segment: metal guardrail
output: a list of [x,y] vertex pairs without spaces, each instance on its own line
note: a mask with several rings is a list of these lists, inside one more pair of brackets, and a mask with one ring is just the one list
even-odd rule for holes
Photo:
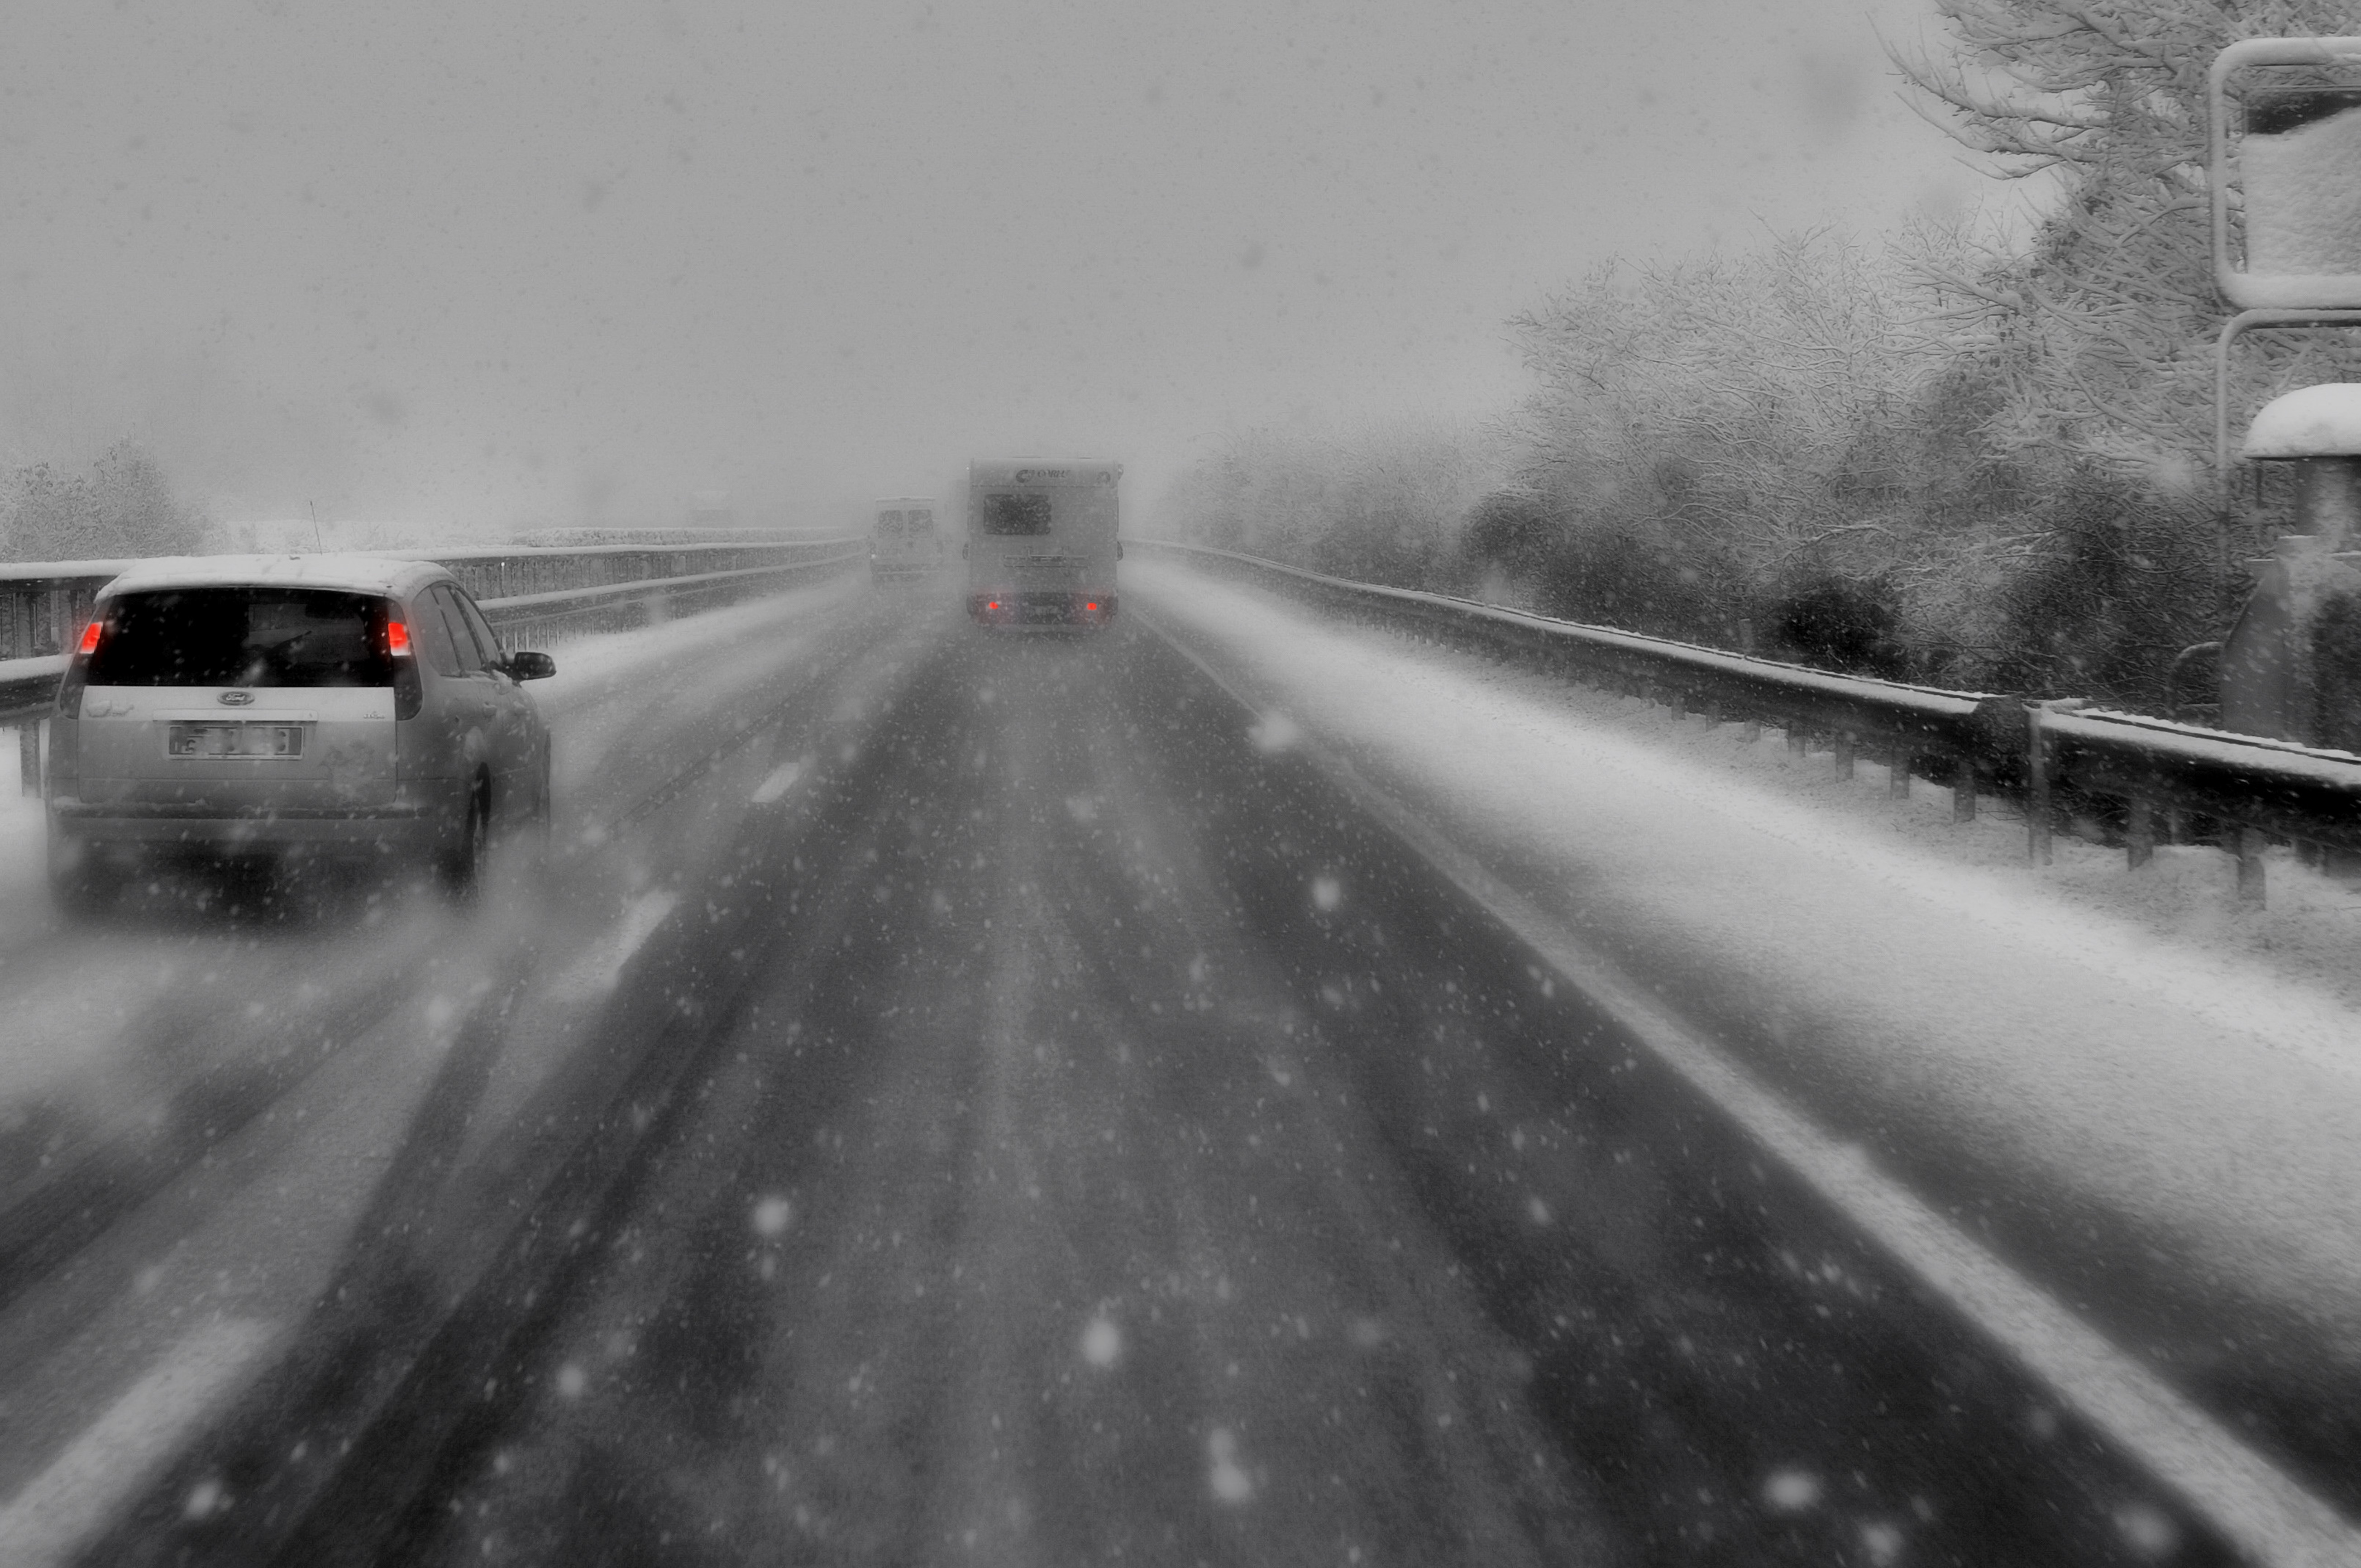
[[[513,633],[589,632],[624,629],[657,617],[709,609],[802,580],[851,569],[866,561],[866,541],[857,537],[651,546],[635,544],[559,549],[506,546],[419,552],[355,552],[386,558],[431,560],[450,569],[468,589],[505,642]],[[38,720],[46,715],[68,660],[63,649],[88,620],[97,590],[138,562],[128,560],[0,565],[0,728],[17,728],[27,788],[38,789]]]
[[620,629],[643,622],[654,609],[669,615],[710,609],[761,592],[774,591],[802,579],[822,577],[862,565],[868,558],[865,540],[852,539],[796,547],[805,558],[769,565],[639,579],[588,587],[557,589],[478,599],[478,605],[505,642],[511,632],[543,632],[560,628],[577,633]]
[[2214,823],[2222,847],[2237,856],[2242,895],[2263,896],[2262,847],[2275,838],[2311,850],[2361,853],[2361,756],[2092,708],[2077,700],[2037,702],[2012,695],[1954,691],[1835,674],[1668,640],[1574,623],[1437,593],[1354,582],[1234,552],[1170,542],[1126,542],[1203,567],[1243,574],[1356,619],[1402,630],[1719,718],[1781,729],[1797,753],[1825,740],[1839,773],[1850,775],[1861,751],[1883,757],[1898,795],[1914,773],[1952,787],[1956,818],[1972,818],[1980,791],[2023,803],[2030,858],[2048,864],[2061,796],[2074,793],[2124,803],[2123,845],[2134,868],[2147,861],[2158,842],[2187,837],[2195,818]]

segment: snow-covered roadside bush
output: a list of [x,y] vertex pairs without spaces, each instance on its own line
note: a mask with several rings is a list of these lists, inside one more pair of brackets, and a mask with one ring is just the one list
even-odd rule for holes
[[[1948,409],[1938,394],[1947,345],[1922,331],[1923,291],[1890,253],[1823,231],[1769,237],[1756,248],[1653,265],[1607,264],[1510,323],[1540,388],[1515,418],[1517,477],[1548,521],[1546,543],[1519,560],[1474,563],[1477,576],[1495,568],[1524,578],[1526,595],[1550,612],[1702,640],[1744,644],[1767,626],[1793,623],[1788,599],[1860,607],[1872,620],[1891,620],[1909,578],[1921,436]],[[1938,246],[1949,236],[1932,231],[1913,242]]]
[[62,470],[44,462],[24,465],[0,477],[0,561],[100,559],[194,552],[203,548],[207,527],[197,511],[177,497],[157,461],[137,443],[125,439],[107,448],[85,471]]
[[[1874,241],[1823,231],[1779,235],[1704,258],[1602,266],[1511,321],[1537,390],[1502,426],[1499,460],[1443,468],[1450,482],[1387,481],[1428,517],[1462,477],[1499,467],[1503,481],[1467,499],[1454,550],[1444,522],[1404,532],[1346,495],[1345,475],[1371,468],[1351,441],[1266,431],[1241,437],[1188,480],[1203,527],[1252,549],[1385,580],[1456,588],[1568,617],[1873,673],[2164,709],[2175,655],[2223,634],[2250,585],[2241,564],[2289,526],[2284,473],[2251,471],[2227,503],[2213,465],[2212,344],[2228,312],[2211,284],[2204,168],[2203,72],[2218,48],[2240,37],[2351,31],[2349,0],[1938,0],[1953,44],[1938,57],[1895,59],[1927,114],[2005,178],[2034,177],[2031,228],[1927,224]],[[2345,337],[2255,334],[2235,359],[2234,416],[2295,385],[2361,378],[2361,332]]]
[[1446,421],[1404,419],[1345,430],[1320,430],[1304,423],[1251,429],[1232,434],[1218,451],[1182,472],[1157,510],[1157,530],[1171,537],[1239,550],[1338,575],[1399,586],[1431,587],[1455,570],[1457,539],[1463,517],[1479,498],[1500,483],[1505,473],[1502,441],[1495,432]]

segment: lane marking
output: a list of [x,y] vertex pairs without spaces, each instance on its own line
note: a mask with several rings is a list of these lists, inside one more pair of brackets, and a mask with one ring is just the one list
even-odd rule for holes
[[782,764],[764,778],[749,797],[752,804],[769,805],[780,799],[800,776],[803,765],[800,760]]
[[630,902],[610,931],[559,975],[552,989],[565,995],[602,996],[615,989],[624,968],[681,900],[679,894],[667,888],[643,892]]
[[19,1568],[60,1563],[119,1514],[131,1499],[180,1450],[198,1424],[229,1398],[274,1338],[269,1325],[252,1320],[225,1319],[203,1324],[180,1342],[0,1510],[0,1561]]
[[[1736,1122],[1951,1307],[2007,1351],[2030,1375],[2119,1446],[2242,1552],[2258,1563],[2292,1568],[2347,1568],[2361,1561],[2361,1530],[2038,1286],[1974,1243],[1905,1187],[1876,1169],[1862,1153],[1833,1140],[1726,1053],[1694,1033],[1615,968],[1323,746],[1299,740],[1304,758],[1418,856],[1577,986],[1625,1029]],[[1261,724],[1265,710],[1151,619],[1135,617]]]

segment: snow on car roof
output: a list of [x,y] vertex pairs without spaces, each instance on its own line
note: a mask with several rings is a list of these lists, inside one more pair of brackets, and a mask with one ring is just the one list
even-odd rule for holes
[[141,561],[108,585],[108,593],[170,587],[211,586],[289,586],[386,593],[421,574],[447,575],[445,569],[432,562],[387,558],[357,554],[246,554],[165,557]]

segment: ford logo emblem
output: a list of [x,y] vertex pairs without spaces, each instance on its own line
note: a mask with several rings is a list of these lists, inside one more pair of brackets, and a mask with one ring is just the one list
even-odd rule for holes
[[250,691],[232,689],[221,692],[217,699],[219,703],[228,706],[248,706],[255,700]]

